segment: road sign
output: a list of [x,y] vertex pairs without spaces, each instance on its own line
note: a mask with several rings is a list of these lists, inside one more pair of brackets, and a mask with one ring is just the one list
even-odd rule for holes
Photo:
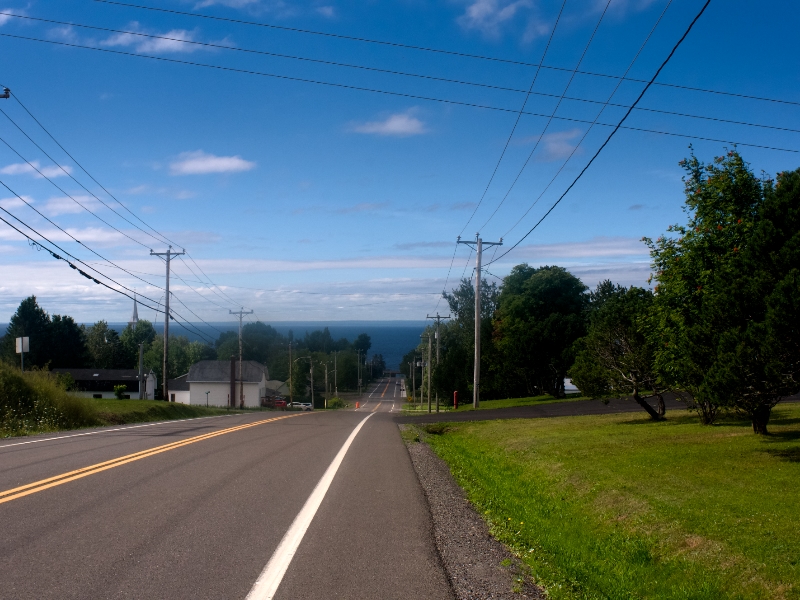
[[24,352],[26,353],[29,352],[29,337],[17,337],[16,340],[16,353],[20,354]]

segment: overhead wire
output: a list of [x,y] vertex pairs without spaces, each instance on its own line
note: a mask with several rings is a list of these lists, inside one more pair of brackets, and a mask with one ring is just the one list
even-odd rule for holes
[[[49,40],[0,32],[0,36],[47,44],[64,46],[118,55],[149,59],[164,62],[257,76],[307,83],[332,87],[428,101],[503,112],[517,113],[516,109],[505,108],[488,105],[385,90],[278,74],[178,59],[96,47],[60,41]],[[597,125],[621,129],[720,143],[735,144],[741,146],[793,153],[800,153],[800,150],[722,139],[648,129],[630,126],[621,126],[598,122]],[[585,119],[555,116],[559,120],[580,123],[592,123]],[[549,115],[526,111],[522,114],[547,118]]]
[[709,5],[712,0],[706,0],[701,9],[690,23],[685,31],[656,71],[649,82],[641,92],[631,107],[622,118],[619,122],[617,127],[614,129],[588,162],[565,190],[547,211],[531,229],[506,251],[498,257],[487,264],[486,267],[501,259],[513,250],[537,228],[547,217],[563,199],[580,179],[607,145],[641,99],[684,41]]
[[[537,67],[534,75],[521,107],[518,112],[514,123],[503,148],[480,198],[468,220],[458,235],[462,235],[476,214],[484,200],[501,164],[522,116],[539,75],[541,69]],[[561,18],[567,0],[563,0],[547,42],[540,62],[543,62],[549,49]]]
[[[0,112],[40,151],[61,171],[107,208],[128,222],[135,227],[136,226],[120,215],[105,203],[72,175],[70,171],[63,166],[52,157],[15,122],[4,110],[0,109]],[[82,208],[94,216],[103,223],[142,247],[150,249],[149,247],[106,221],[89,208],[80,203],[71,196],[68,196]],[[40,172],[41,175],[53,183],[50,179]]]
[[[607,105],[611,101],[621,85],[622,80],[620,79],[597,114],[593,121],[583,134],[581,138],[574,146],[569,154],[544,189],[523,215],[519,219],[516,224],[503,235],[504,238],[523,220],[548,190],[581,146],[603,113]],[[673,1],[668,1],[658,18],[626,69],[625,76],[631,70],[654,33]],[[539,142],[536,145],[521,168],[502,199],[482,228],[486,226],[497,213],[500,208],[508,197],[518,181],[529,162]],[[497,248],[495,248],[494,258]]]
[[[159,286],[150,282],[122,267],[110,260],[79,240],[74,236],[40,211],[23,197],[16,193],[4,182],[0,181],[0,184],[17,197],[22,202],[34,211],[48,222],[81,246],[96,256],[110,265],[124,272],[138,280],[158,289],[164,289]],[[41,174],[39,170],[29,162],[23,158],[17,153],[25,162]],[[0,136],[0,140],[16,153],[16,151]]]
[[483,229],[494,216],[503,204],[530,161],[532,157],[538,148],[540,143],[545,136],[560,107],[565,95],[569,89],[574,79],[576,72],[580,67],[590,47],[612,1],[608,0],[584,49],[574,70],[571,74],[562,94],[551,113],[542,132],[537,139],[527,158],[518,172],[509,189],[494,211],[480,229]]
[[[11,96],[23,109],[30,117],[61,150],[96,184],[111,198],[134,218],[161,238],[160,243],[170,243],[176,246],[180,246],[153,228],[132,211],[94,177],[55,137],[32,113],[20,99],[18,95],[12,91]],[[114,210],[109,207],[107,208],[122,218],[127,222],[152,238],[158,240],[158,238],[136,226]]]
[[[598,104],[627,109],[628,105],[597,100],[543,92],[484,83],[380,68],[305,57],[211,43],[172,37],[84,24],[22,15],[0,11],[0,15],[69,26],[99,30],[124,35],[129,35],[212,48],[316,63],[332,66],[365,70],[394,75],[483,88],[500,91],[560,99],[577,102]],[[757,128],[761,128],[796,133],[800,133],[800,129],[714,117],[646,107],[636,107],[636,111],[641,111]],[[562,69],[574,75],[584,73],[577,69]],[[540,63],[534,65],[538,71],[547,68]],[[624,75],[619,78],[618,85],[629,79]]]
[[[278,25],[268,23],[244,20],[192,12],[128,3],[111,0],[92,0],[99,3],[184,16],[200,19],[212,20],[250,26],[255,26],[297,33],[307,34],[387,46],[488,61],[531,67],[541,66],[542,69],[568,72],[572,69],[511,59],[474,54],[443,49],[346,35]],[[747,99],[800,106],[800,101],[795,101],[722,91],[663,82],[657,82],[651,85],[681,89],[691,91],[723,95]],[[589,71],[578,71],[579,74],[596,77],[619,79],[619,76]],[[625,81],[647,84],[649,80],[634,78],[626,78]]]
[[[146,231],[140,227],[133,223],[109,206],[88,189],[79,181],[72,176],[71,173],[60,164],[52,157],[37,143],[4,111],[0,109],[6,118],[30,141],[42,152],[63,172],[90,194],[115,214],[143,233],[162,244],[162,240],[171,241],[141,220],[140,221],[159,235],[161,239]],[[148,248],[148,247],[124,232],[115,227],[100,217],[90,209],[68,194],[37,168],[23,157],[6,142],[0,138],[13,151],[32,168],[33,168],[43,177],[52,183],[58,189],[82,208],[119,233],[130,239],[141,246]],[[119,203],[120,202],[82,166],[81,166],[63,146],[42,124],[13,93],[12,94],[20,105],[29,115],[66,154],[98,185]],[[125,272],[130,275],[137,277],[132,272],[104,258],[112,266]],[[138,277],[137,278],[160,289],[164,289]],[[88,247],[87,248],[98,256],[101,256]],[[186,266],[191,272],[191,267]],[[191,288],[187,283],[186,285]]]

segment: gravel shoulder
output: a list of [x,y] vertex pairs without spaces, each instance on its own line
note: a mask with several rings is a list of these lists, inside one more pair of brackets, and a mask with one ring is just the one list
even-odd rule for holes
[[412,442],[407,440],[406,444],[415,470],[428,502],[433,523],[436,546],[457,600],[496,599],[545,599],[544,592],[529,580],[527,567],[501,543],[492,537],[484,520],[472,507],[450,473],[448,466],[423,442]]

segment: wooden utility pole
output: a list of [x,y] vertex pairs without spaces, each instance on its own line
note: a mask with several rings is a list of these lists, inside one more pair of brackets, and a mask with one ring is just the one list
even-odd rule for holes
[[179,252],[173,252],[171,244],[166,252],[156,252],[150,251],[150,256],[165,256],[166,271],[165,304],[164,319],[163,362],[162,374],[163,380],[163,396],[165,401],[170,401],[168,385],[168,355],[169,327],[170,311],[169,307],[170,297],[169,287],[170,277],[170,263],[172,258],[178,256],[185,254],[185,251]]
[[432,363],[431,357],[432,353],[432,339],[430,335],[428,335],[428,387],[428,412],[431,413],[432,406],[431,405],[431,389],[432,369],[431,371]]
[[234,312],[235,311],[228,311],[232,315],[237,315],[239,318],[239,371],[240,393],[240,408],[244,408],[243,380],[242,371],[242,358],[243,354],[242,337],[242,320],[244,315],[253,314],[254,310],[244,311],[242,306],[242,310]]
[[[437,311],[436,316],[427,315],[427,319],[436,319],[436,328],[435,332],[436,340],[436,364],[437,370],[439,365],[440,357],[440,319],[451,319],[450,315],[446,316],[440,316]],[[440,406],[438,395],[438,391],[437,389],[436,398],[436,411],[438,414]]]
[[474,345],[475,349],[474,360],[473,403],[473,408],[478,408],[480,395],[480,355],[481,321],[481,263],[483,246],[502,246],[502,238],[497,242],[484,242],[477,232],[475,241],[463,241],[458,237],[457,243],[468,245],[474,249],[476,253],[475,282],[475,322]]

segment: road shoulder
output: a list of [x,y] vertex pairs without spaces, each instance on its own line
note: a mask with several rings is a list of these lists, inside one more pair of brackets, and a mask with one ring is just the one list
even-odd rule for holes
[[463,491],[454,480],[446,464],[423,442],[406,440],[406,445],[415,471],[418,477],[429,507],[433,523],[436,546],[451,586],[458,600],[521,598],[545,599],[544,592],[532,583],[527,575],[527,567],[502,544],[491,535],[485,522],[467,500]]

